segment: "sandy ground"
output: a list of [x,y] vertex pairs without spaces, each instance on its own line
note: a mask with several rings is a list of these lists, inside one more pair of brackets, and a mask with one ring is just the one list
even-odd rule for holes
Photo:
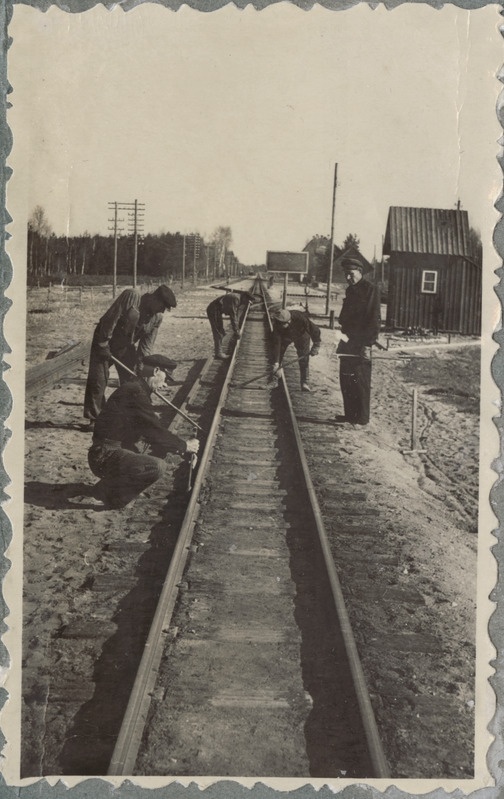
[[[384,731],[385,746],[396,776],[436,776],[469,777],[472,772],[472,745],[474,714],[474,646],[478,476],[479,348],[418,349],[419,358],[409,361],[376,359],[373,366],[372,420],[367,428],[344,430],[339,458],[348,463],[383,521],[382,553],[363,567],[374,586],[375,598],[364,599],[354,588],[363,575],[349,563],[347,580],[344,556],[338,560],[342,581],[379,724]],[[74,507],[60,498],[96,482],[87,467],[88,434],[79,431],[86,370],[83,365],[71,381],[62,380],[54,389],[27,402],[24,573],[24,666],[26,675],[23,738],[25,746],[36,749],[51,673],[58,667],[52,645],[57,631],[80,611],[85,600],[82,589],[90,572],[98,570],[103,542],[117,523],[117,515]],[[93,324],[111,302],[111,290],[77,293],[41,290],[30,291],[28,298],[27,366],[43,361],[48,353],[91,336]],[[217,294],[213,289],[174,286],[180,304],[163,322],[156,349],[180,361],[181,374],[212,353],[212,342],[204,307]],[[311,360],[311,382],[317,402],[326,402],[328,417],[343,412],[335,354],[335,334],[323,319],[321,355]],[[419,392],[419,443],[426,453],[402,453],[410,448],[411,391],[416,386]],[[314,484],[323,491],[333,455],[325,452],[323,447],[311,464]],[[393,636],[406,631],[411,645],[406,652],[394,645]],[[398,598],[382,607],[378,598],[385,590]],[[426,653],[424,644],[429,635],[441,645]],[[317,313],[316,301],[309,310]]]

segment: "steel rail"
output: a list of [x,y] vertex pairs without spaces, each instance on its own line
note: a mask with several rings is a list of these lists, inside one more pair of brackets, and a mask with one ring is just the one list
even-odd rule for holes
[[[162,640],[164,631],[168,629],[177,597],[176,589],[182,577],[199,509],[198,501],[201,488],[208,466],[221,416],[221,410],[227,395],[241,340],[237,340],[209,431],[202,456],[197,469],[192,491],[177,542],[160,595],[152,623],[110,763],[107,775],[132,775],[140,746],[150,704],[150,696],[154,689],[164,644]],[[241,322],[240,333],[245,323],[248,313],[248,306]]]
[[[339,578],[330,547],[315,489],[312,482],[301,436],[284,373],[282,372],[280,377],[288,407],[303,473],[306,484],[322,550],[324,561],[330,581],[331,589],[353,680],[371,761],[376,778],[388,778],[390,773],[379,734],[364,674],[344,599]],[[270,332],[273,328],[269,311],[267,312]]]

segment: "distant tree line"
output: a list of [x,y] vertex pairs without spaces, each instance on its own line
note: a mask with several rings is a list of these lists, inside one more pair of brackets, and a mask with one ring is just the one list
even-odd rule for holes
[[[42,207],[37,205],[28,220],[28,243],[27,268],[29,285],[44,284],[51,282],[97,282],[97,278],[112,280],[115,257],[117,276],[131,275],[134,257],[134,241],[132,236],[118,236],[116,257],[114,237],[87,233],[71,237],[55,235]],[[188,234],[175,233],[147,234],[138,240],[137,275],[180,281],[184,277],[187,281],[205,278],[212,279],[239,275],[247,271],[230,248],[232,241],[231,227],[219,226],[207,242],[196,232]]]

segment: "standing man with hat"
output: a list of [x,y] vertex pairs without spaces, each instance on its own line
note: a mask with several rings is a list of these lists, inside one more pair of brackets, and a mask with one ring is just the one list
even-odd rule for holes
[[[165,381],[166,359],[161,355],[146,356],[138,369],[139,375],[124,383],[112,393],[96,420],[92,445],[88,453],[88,461],[91,470],[100,480],[93,489],[94,496],[103,502],[105,508],[123,508],[146,488],[162,477],[166,469],[164,458],[167,452],[197,454],[200,442],[195,438],[184,440],[167,430],[158,419],[151,401],[151,393],[160,389]],[[144,454],[137,451],[135,445],[141,439],[150,444],[155,454]]]
[[274,359],[273,370],[274,376],[280,368],[284,354],[289,344],[294,343],[299,359],[301,386],[303,391],[310,392],[309,379],[309,355],[314,356],[318,354],[320,347],[321,335],[320,330],[309,318],[304,311],[281,309],[272,313],[273,329],[273,355]]
[[[141,295],[138,289],[126,289],[120,294],[101,318],[96,327],[92,342],[84,403],[84,417],[90,420],[89,430],[93,429],[94,423],[105,403],[105,390],[108,384],[111,356],[115,357],[130,369],[138,368],[145,357],[151,353],[165,310],[169,310],[177,304],[173,291],[167,285],[160,285],[154,292]],[[118,367],[119,380],[121,384],[130,377],[128,373]]]
[[230,357],[223,350],[222,344],[225,334],[223,322],[223,316],[229,316],[232,329],[237,339],[240,338],[239,328],[242,316],[248,304],[254,301],[253,295],[247,292],[237,292],[231,291],[217,298],[210,303],[207,308],[207,314],[211,327],[214,343],[214,352],[215,358],[224,360]]
[[344,406],[344,420],[354,424],[364,425],[368,424],[370,415],[371,370],[371,347],[377,340],[380,329],[380,300],[377,288],[363,277],[363,265],[355,258],[345,258],[342,263],[348,285],[339,318],[342,334],[337,351],[344,357],[340,358],[340,383]]

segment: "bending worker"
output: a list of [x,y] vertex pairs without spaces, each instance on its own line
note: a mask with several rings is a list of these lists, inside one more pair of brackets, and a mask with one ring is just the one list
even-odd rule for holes
[[[309,384],[309,356],[315,356],[319,352],[321,337],[320,330],[309,318],[304,311],[281,309],[272,313],[273,329],[273,352],[274,358],[273,371],[274,375],[280,368],[284,354],[289,344],[294,343],[299,359],[301,385],[302,391],[311,391]],[[312,345],[310,350],[310,341]]]
[[348,285],[339,318],[342,334],[337,351],[345,357],[340,358],[340,382],[344,406],[344,420],[354,424],[365,425],[369,422],[370,414],[371,368],[371,347],[377,340],[380,329],[380,300],[377,288],[363,277],[363,267],[357,259],[348,258],[343,260],[342,265]]
[[253,302],[253,296],[246,292],[229,292],[217,298],[210,303],[207,308],[207,314],[212,331],[214,343],[214,352],[215,358],[222,359],[226,359],[230,357],[223,350],[222,344],[225,334],[223,323],[223,316],[229,316],[232,329],[237,339],[240,338],[239,328],[243,314],[248,304]]
[[[100,478],[92,493],[109,508],[122,508],[149,486],[162,477],[167,465],[163,459],[167,452],[182,454],[198,452],[199,442],[195,437],[186,441],[167,430],[158,419],[151,401],[151,393],[163,386],[165,379],[164,367],[165,361],[164,356],[153,355],[145,357],[139,370],[141,376],[131,378],[112,393],[96,421],[92,445],[88,453],[88,462],[93,474]],[[151,445],[154,454],[140,454],[134,446],[141,438]]]
[[[84,403],[84,417],[90,420],[89,430],[93,429],[95,420],[105,404],[105,390],[108,384],[111,355],[133,370],[139,366],[144,358],[151,353],[165,310],[176,306],[176,297],[167,285],[160,285],[154,292],[141,295],[138,289],[127,289],[120,294],[101,318],[96,327],[92,342]],[[130,375],[119,367],[118,371],[120,384],[130,379]]]

